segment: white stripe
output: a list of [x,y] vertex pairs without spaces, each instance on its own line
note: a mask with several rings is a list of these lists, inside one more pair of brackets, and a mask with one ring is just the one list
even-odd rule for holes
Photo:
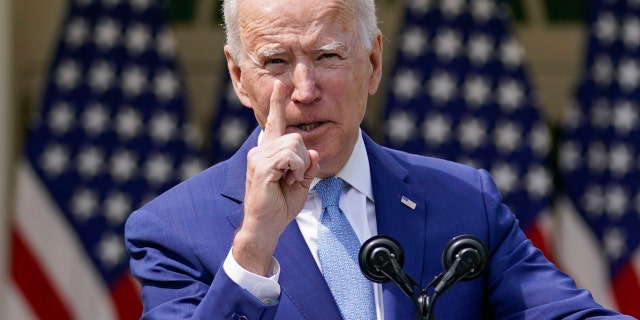
[[7,296],[6,304],[6,308],[3,309],[4,313],[0,313],[0,315],[5,317],[1,319],[20,320],[38,320],[37,316],[34,314],[18,288],[16,288],[13,281],[8,281],[6,284],[6,298]]
[[46,268],[46,272],[63,299],[71,308],[71,312],[79,319],[115,319],[113,304],[109,296],[108,288],[104,286],[100,276],[94,268],[74,232],[31,167],[23,160],[18,169],[17,222],[17,229],[24,237],[25,241]]
[[557,213],[558,221],[557,225],[559,229],[555,232],[556,238],[556,255],[559,265],[574,278],[579,286],[586,288],[591,292],[596,302],[607,308],[615,309],[616,305],[613,297],[609,279],[609,270],[603,250],[594,234],[567,197],[562,197],[558,202]]

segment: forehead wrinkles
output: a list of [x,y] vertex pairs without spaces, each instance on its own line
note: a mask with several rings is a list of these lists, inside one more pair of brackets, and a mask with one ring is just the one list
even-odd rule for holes
[[241,38],[245,45],[259,39],[274,37],[284,34],[296,34],[304,39],[308,44],[327,34],[328,28],[336,28],[337,34],[352,33],[356,26],[355,17],[355,8],[353,4],[349,5],[352,1],[339,1],[322,2],[308,7],[299,7],[297,3],[291,4],[277,2],[262,6],[258,5],[240,10],[239,23]]

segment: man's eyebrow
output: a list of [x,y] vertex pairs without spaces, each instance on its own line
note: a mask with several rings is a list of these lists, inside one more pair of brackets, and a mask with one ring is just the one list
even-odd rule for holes
[[342,43],[338,42],[332,42],[322,46],[317,49],[318,52],[327,51],[333,51],[339,49],[345,48],[345,47]]
[[260,56],[268,58],[276,56],[284,53],[286,51],[283,49],[278,49],[266,48],[262,48],[257,51],[257,54]]

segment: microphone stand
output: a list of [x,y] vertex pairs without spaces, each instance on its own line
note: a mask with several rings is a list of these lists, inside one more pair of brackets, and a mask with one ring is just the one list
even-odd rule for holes
[[374,259],[373,263],[377,270],[378,271],[386,276],[399,287],[400,287],[405,294],[411,298],[417,310],[415,320],[434,320],[433,307],[438,296],[437,292],[433,291],[432,295],[428,295],[428,289],[435,287],[435,284],[438,283],[444,274],[442,273],[437,276],[424,288],[420,288],[416,282],[409,276],[403,272],[394,254],[385,250],[390,259]]

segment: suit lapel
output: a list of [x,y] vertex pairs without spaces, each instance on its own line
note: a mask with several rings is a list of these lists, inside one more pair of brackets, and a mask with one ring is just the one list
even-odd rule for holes
[[287,228],[281,237],[275,253],[276,259],[281,263],[281,275],[279,280],[282,290],[282,294],[286,295],[302,314],[304,318],[310,320],[315,319],[319,320],[328,319],[341,319],[341,315],[328,286],[311,253],[302,235],[296,222],[294,220]]
[[[426,279],[421,279],[425,251],[426,201],[416,188],[421,186],[409,185],[406,181],[409,174],[406,169],[402,166],[383,149],[365,135],[363,135],[370,163],[372,184],[374,195],[378,233],[390,236],[399,242],[405,254],[403,271],[419,283],[424,283]],[[385,315],[386,319],[412,319],[415,315],[415,308],[411,299],[392,282],[383,284]],[[411,208],[411,202],[415,204],[415,208]],[[410,202],[402,201],[403,197]]]

